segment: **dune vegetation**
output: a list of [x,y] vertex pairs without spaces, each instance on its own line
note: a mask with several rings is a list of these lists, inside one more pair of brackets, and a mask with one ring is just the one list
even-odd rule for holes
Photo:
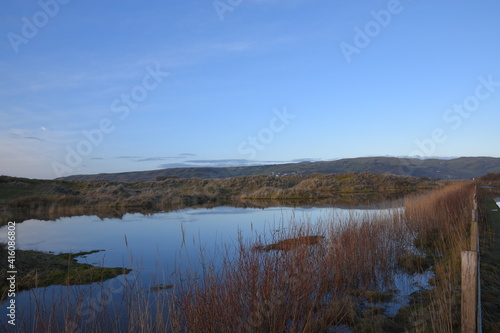
[[76,181],[62,181],[38,180],[0,176],[0,213],[3,218],[0,223],[6,223],[9,219],[38,216],[48,216],[54,217],[83,214],[106,214],[111,216],[126,212],[152,212],[207,204],[218,205],[230,202],[239,205],[242,201],[257,200],[319,201],[325,199],[338,199],[339,195],[360,194],[370,194],[387,195],[408,193],[437,185],[437,183],[427,179],[389,175],[390,174],[349,173],[328,175],[316,174],[312,175],[270,176],[265,175],[217,179],[181,178],[169,178],[153,182],[116,182],[101,180],[80,182]]

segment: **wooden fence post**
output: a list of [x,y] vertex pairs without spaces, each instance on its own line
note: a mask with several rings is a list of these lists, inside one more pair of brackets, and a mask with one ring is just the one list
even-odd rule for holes
[[462,265],[461,272],[461,297],[462,307],[461,311],[462,323],[462,333],[475,333],[477,329],[478,285],[477,286],[478,272],[478,253],[475,251],[463,251],[461,255],[461,261]]
[[471,246],[470,250],[473,251],[479,252],[479,229],[478,222],[472,222],[471,225],[470,235],[471,237]]

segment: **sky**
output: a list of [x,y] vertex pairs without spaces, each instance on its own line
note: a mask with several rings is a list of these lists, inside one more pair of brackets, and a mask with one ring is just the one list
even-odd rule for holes
[[188,166],[229,166],[329,160],[369,156],[408,156],[429,157],[486,156],[499,157],[500,91],[500,2],[493,0],[466,1],[386,0],[172,0],[154,1],[13,0],[0,2],[0,175],[50,179],[67,175],[135,171]]

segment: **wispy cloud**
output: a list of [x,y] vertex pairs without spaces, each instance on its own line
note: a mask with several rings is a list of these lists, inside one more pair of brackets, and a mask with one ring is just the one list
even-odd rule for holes
[[152,157],[136,159],[133,161],[138,162],[146,162],[157,161],[161,161],[173,159],[179,159],[182,157],[175,156],[173,157]]
[[28,174],[33,177],[48,178],[54,177],[51,165],[53,161],[61,159],[61,152],[64,148],[61,138],[67,137],[67,133],[48,131],[21,129],[12,129],[7,131],[0,131],[0,156],[2,156],[0,166],[0,174],[19,176],[25,176]]
[[131,160],[140,158],[142,157],[136,156],[119,156],[115,157],[111,157],[114,159],[124,159]]
[[133,162],[146,162],[163,161],[175,159],[182,159],[185,157],[179,156],[163,156],[149,157],[137,156],[133,156],[123,155],[125,156],[105,157],[94,157],[90,159],[95,160],[112,160],[116,159],[123,160],[127,160]]
[[30,136],[18,133],[8,133],[9,136],[14,139],[19,139],[24,140],[22,139],[29,140],[36,140],[45,142],[47,140],[34,136]]
[[[293,163],[297,161],[261,161],[242,159],[200,159],[198,160],[188,160],[182,163],[171,163],[161,164],[157,167],[162,168],[185,168],[194,167],[192,168],[201,167],[233,167],[256,166],[261,165],[282,164]],[[308,160],[312,159],[300,159],[300,161]]]

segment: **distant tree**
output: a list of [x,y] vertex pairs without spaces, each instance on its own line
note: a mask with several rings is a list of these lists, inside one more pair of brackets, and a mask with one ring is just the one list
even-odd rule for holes
[[492,182],[496,182],[500,181],[500,173],[489,173],[479,178],[483,181]]
[[179,176],[156,176],[156,181],[163,181],[169,179],[179,179]]

